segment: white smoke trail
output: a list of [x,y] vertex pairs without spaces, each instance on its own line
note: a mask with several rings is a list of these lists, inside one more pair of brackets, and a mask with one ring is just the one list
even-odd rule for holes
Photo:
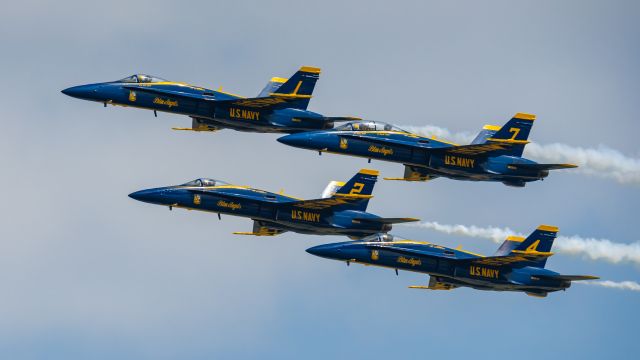
[[640,284],[636,282],[632,281],[625,281],[617,282],[606,280],[601,281],[586,281],[574,282],[576,283],[584,285],[598,286],[602,287],[618,289],[623,290],[636,291],[640,291]]
[[[558,143],[543,145],[532,143],[525,146],[525,156],[541,163],[573,163],[579,166],[575,171],[590,175],[614,179],[620,183],[640,185],[640,159],[629,157],[614,149],[601,145],[596,148],[590,148],[576,147]],[[453,133],[447,129],[428,125],[419,127],[413,126],[405,126],[404,129],[428,137],[434,136],[463,144],[469,144],[475,137],[469,133]]]
[[[571,255],[583,256],[595,260],[604,260],[613,263],[628,262],[640,264],[640,242],[630,243],[631,244],[613,242],[607,239],[584,238],[579,236],[559,236],[554,243],[554,251]],[[485,227],[440,224],[436,222],[419,222],[421,223],[407,224],[407,226],[414,226],[429,229],[448,234],[453,234],[479,238],[489,239],[496,243],[502,243],[507,236],[511,235],[526,236],[522,234],[517,234],[509,228]]]

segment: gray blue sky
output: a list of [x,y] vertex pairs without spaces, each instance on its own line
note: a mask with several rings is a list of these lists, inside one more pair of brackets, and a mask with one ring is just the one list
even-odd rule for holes
[[[620,1],[425,1],[407,2],[371,1],[173,2],[155,1],[94,3],[27,1],[3,4],[0,19],[1,118],[0,145],[2,199],[0,235],[0,357],[9,359],[338,358],[562,358],[637,358],[638,293],[578,285],[540,300],[519,294],[483,292],[463,289],[447,292],[413,291],[405,286],[426,283],[427,276],[361,266],[347,266],[304,253],[305,248],[343,238],[287,234],[269,239],[231,236],[231,232],[250,230],[250,220],[180,211],[135,202],[126,196],[132,191],[208,177],[306,197],[317,197],[329,180],[345,180],[362,167],[378,168],[384,176],[399,176],[403,170],[399,165],[333,155],[323,156],[278,144],[275,135],[225,131],[214,134],[175,133],[169,128],[190,123],[186,118],[127,108],[113,108],[65,97],[58,91],[72,85],[118,79],[139,72],[255,96],[271,76],[289,76],[302,64],[323,68],[310,108],[329,115],[352,115],[413,126],[435,125],[455,131],[475,131],[487,122],[501,124],[518,111],[538,114],[531,140],[595,148],[601,143],[637,160],[640,35],[638,3]],[[492,184],[437,180],[425,185],[379,181],[369,210],[384,216],[410,216],[443,223],[502,226],[526,233],[542,222],[559,226],[561,234],[605,238],[622,243],[637,242],[639,187],[566,170],[520,190]],[[613,281],[640,280],[637,264],[612,264],[558,254],[547,265],[563,273],[596,274]],[[397,227],[395,234],[491,254],[497,246],[490,241],[447,235],[421,228]]]

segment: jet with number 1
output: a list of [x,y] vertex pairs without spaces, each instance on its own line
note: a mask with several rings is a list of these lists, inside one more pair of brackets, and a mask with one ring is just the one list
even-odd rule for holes
[[293,133],[297,132],[332,128],[335,121],[358,120],[354,117],[329,117],[307,110],[316,83],[319,78],[320,68],[303,66],[289,79],[275,77],[271,79],[263,90],[255,98],[247,98],[218,90],[214,90],[179,82],[174,82],[143,74],[134,75],[117,81],[76,86],[61,91],[65,94],[80,99],[103,103],[105,107],[109,104],[135,107],[152,110],[157,116],[157,111],[186,115],[192,118],[192,128],[174,128],[174,130],[215,131],[226,128],[240,131],[257,132]]
[[389,180],[424,181],[442,177],[458,180],[485,181],[498,181],[510,186],[524,187],[527,182],[541,180],[548,176],[550,170],[572,168],[577,166],[572,164],[541,164],[521,157],[536,115],[518,113],[503,126],[486,125],[470,145],[459,145],[439,139],[423,137],[381,122],[351,122],[332,129],[313,131],[283,136],[277,141],[291,146],[325,152],[337,153],[405,164],[405,172],[402,178],[385,178]]
[[366,211],[378,174],[375,170],[361,169],[348,183],[333,181],[328,185],[320,199],[304,200],[285,195],[243,186],[232,185],[221,181],[209,179],[198,179],[182,185],[143,190],[129,194],[131,198],[145,202],[164,206],[204,211],[250,218],[254,220],[253,231],[234,233],[241,235],[271,236],[290,231],[306,234],[327,235],[345,235],[355,239],[377,233],[391,230],[392,224],[417,221],[413,218],[383,218]]
[[534,297],[545,297],[548,293],[569,288],[572,281],[599,279],[595,276],[583,275],[563,275],[545,268],[547,258],[554,254],[550,251],[558,230],[555,226],[541,225],[527,237],[509,236],[493,256],[484,256],[465,251],[460,248],[453,249],[430,243],[400,239],[388,234],[378,234],[356,241],[320,245],[306,250],[311,254],[325,258],[363,264],[411,271],[430,274],[429,286],[417,285],[409,288],[436,290],[449,290],[459,287],[469,287],[480,290],[507,291],[520,291]]

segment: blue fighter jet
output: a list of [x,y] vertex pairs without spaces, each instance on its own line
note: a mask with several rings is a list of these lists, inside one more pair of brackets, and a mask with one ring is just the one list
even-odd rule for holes
[[459,145],[439,139],[423,137],[382,122],[350,122],[332,129],[313,131],[283,136],[277,141],[291,146],[324,152],[337,153],[405,164],[405,171],[403,178],[384,178],[388,180],[425,181],[441,177],[459,180],[484,181],[498,181],[510,186],[524,187],[527,182],[541,180],[549,175],[549,170],[572,168],[577,166],[572,164],[539,164],[522,156],[535,116],[530,114],[518,113],[503,126],[486,125],[470,145]]
[[220,214],[227,214],[254,219],[253,232],[235,232],[239,235],[272,236],[291,231],[305,234],[328,235],[346,235],[354,239],[391,230],[392,224],[417,221],[413,218],[384,218],[365,212],[379,172],[374,170],[361,169],[348,183],[334,181],[329,184],[320,199],[304,200],[281,194],[273,193],[244,186],[239,186],[212,179],[198,179],[181,185],[137,191],[129,195],[133,199],[158,205],[204,211]]
[[460,248],[453,249],[430,243],[400,239],[388,234],[378,234],[356,241],[327,244],[309,248],[307,252],[322,257],[341,261],[380,266],[390,268],[399,269],[430,274],[429,286],[411,286],[409,288],[435,290],[449,290],[459,287],[469,287],[480,290],[509,291],[521,291],[531,296],[545,297],[548,293],[569,288],[572,281],[598,279],[596,276],[576,275],[563,275],[545,268],[547,258],[554,254],[550,251],[558,230],[556,226],[540,225],[528,238],[513,236],[508,237],[493,256],[484,256],[465,251]]
[[275,77],[271,79],[263,90],[255,98],[247,98],[218,90],[213,90],[180,82],[168,81],[160,78],[142,74],[134,75],[117,81],[76,86],[62,90],[64,94],[81,99],[103,103],[105,107],[109,104],[135,107],[152,110],[157,117],[157,111],[186,115],[192,118],[192,128],[174,128],[174,130],[207,131],[215,131],[227,128],[241,131],[287,133],[332,128],[335,121],[358,120],[354,117],[328,117],[306,110],[320,72],[320,68],[303,66],[289,79]]

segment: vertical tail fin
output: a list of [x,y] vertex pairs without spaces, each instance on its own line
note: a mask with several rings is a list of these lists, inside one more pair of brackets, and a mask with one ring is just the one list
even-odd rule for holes
[[[533,267],[534,266],[542,268],[547,264],[547,258],[551,255],[551,247],[553,246],[553,242],[558,234],[558,227],[547,225],[540,225],[526,238],[515,236],[510,236],[507,239],[498,250],[500,253],[509,249],[509,253],[538,256],[538,260],[530,261]],[[504,255],[508,254],[499,254]]]
[[[496,126],[485,126],[484,131],[491,132],[495,131],[491,136],[484,138],[484,143],[496,142],[505,143],[512,145],[509,149],[502,151],[509,155],[518,156],[522,156],[525,145],[529,142],[528,139],[529,134],[536,116],[531,114],[521,113],[516,113],[514,117],[498,130]],[[479,141],[483,131],[476,138],[473,142]]]
[[366,210],[368,203],[374,188],[375,183],[380,171],[367,169],[362,169],[347,182],[337,190],[333,196],[338,197],[342,196],[353,197],[361,197],[364,199],[353,206],[353,210]]
[[269,93],[270,96],[278,96],[297,99],[298,101],[290,102],[290,106],[299,109],[306,110],[314,89],[316,83],[319,78],[320,68],[304,66],[273,92]]

